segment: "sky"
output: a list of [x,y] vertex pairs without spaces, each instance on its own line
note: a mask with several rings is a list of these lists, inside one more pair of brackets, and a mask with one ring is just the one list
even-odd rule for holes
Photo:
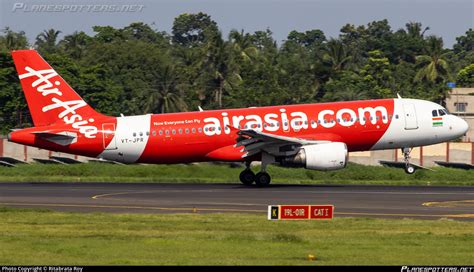
[[[171,33],[173,21],[179,14],[203,12],[209,14],[217,24],[226,38],[231,29],[252,32],[269,28],[280,45],[291,30],[304,31],[314,29],[321,29],[327,37],[337,37],[342,26],[346,24],[364,25],[375,20],[388,19],[391,26],[394,31],[404,27],[407,22],[415,21],[431,28],[425,33],[442,36],[446,47],[452,47],[458,36],[464,35],[469,28],[474,28],[474,0],[322,0],[165,0],[26,0],[0,0],[0,30],[9,27],[15,31],[25,31],[30,42],[34,42],[36,36],[44,30],[52,28],[62,31],[62,35],[70,34],[77,30],[93,35],[92,26],[99,25],[110,25],[116,27],[124,27],[133,22],[144,22],[151,25],[154,29]],[[112,9],[119,9],[119,11],[109,11]]]

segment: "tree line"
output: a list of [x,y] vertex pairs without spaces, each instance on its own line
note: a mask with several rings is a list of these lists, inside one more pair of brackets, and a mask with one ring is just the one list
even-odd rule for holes
[[443,103],[448,91],[447,82],[456,82],[457,86],[474,87],[474,32],[471,28],[458,38],[452,48],[445,48],[441,37],[426,34],[430,29],[417,22],[408,22],[403,29],[393,30],[387,20],[374,21],[364,25],[345,24],[341,29],[338,37],[327,37],[321,29],[315,29],[302,32],[291,31],[281,45],[277,45],[270,29],[249,33],[242,30],[232,30],[225,38],[210,16],[204,13],[178,15],[174,20],[171,33],[159,31],[146,23],[137,22],[123,28],[116,28],[109,26],[93,26],[94,35],[78,31],[59,39],[61,31],[54,29],[45,30],[37,36],[33,44],[29,42],[24,32],[16,32],[6,27],[0,37],[0,129],[4,132],[11,128],[30,126],[31,120],[11,56],[10,51],[34,47],[92,107],[105,114],[117,116],[121,114],[130,115],[148,113],[162,113],[195,110],[200,106],[205,109],[234,108],[242,107],[396,97],[397,92],[404,97],[418,98]]

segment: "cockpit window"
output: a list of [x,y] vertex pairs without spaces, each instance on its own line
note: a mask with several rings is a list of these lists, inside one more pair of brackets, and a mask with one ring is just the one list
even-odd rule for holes
[[446,115],[445,111],[444,111],[440,109],[438,111],[440,116],[442,116]]
[[432,116],[435,117],[439,116],[438,115],[438,114],[437,110],[433,110],[432,112]]

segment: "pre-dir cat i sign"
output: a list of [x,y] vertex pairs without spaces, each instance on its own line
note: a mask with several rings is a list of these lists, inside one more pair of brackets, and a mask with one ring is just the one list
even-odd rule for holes
[[328,219],[332,219],[334,216],[334,205],[269,205],[268,208],[268,220],[305,220]]

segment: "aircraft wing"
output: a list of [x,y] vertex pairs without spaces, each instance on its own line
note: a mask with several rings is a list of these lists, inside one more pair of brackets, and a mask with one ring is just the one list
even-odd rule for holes
[[240,147],[243,146],[246,153],[244,154],[243,158],[249,157],[258,154],[263,151],[264,151],[271,155],[278,156],[290,156],[296,154],[301,146],[305,145],[327,143],[331,141],[309,140],[266,133],[254,130],[241,130],[237,133],[238,135],[236,147]]

